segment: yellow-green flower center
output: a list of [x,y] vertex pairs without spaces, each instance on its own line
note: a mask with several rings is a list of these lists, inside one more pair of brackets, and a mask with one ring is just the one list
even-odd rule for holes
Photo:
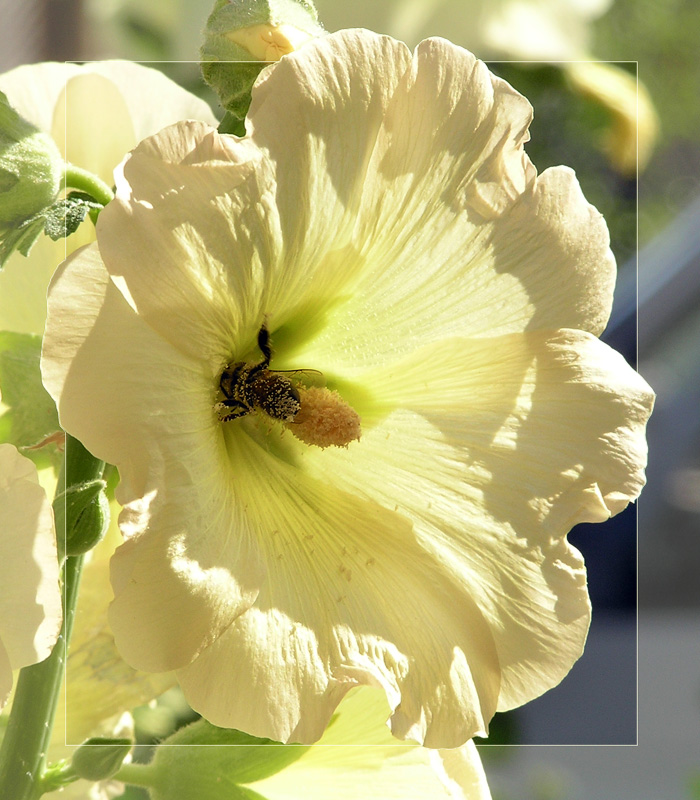
[[290,376],[295,372],[287,373],[269,369],[272,353],[268,328],[263,323],[258,334],[258,346],[263,356],[260,362],[235,361],[226,365],[219,378],[219,387],[224,399],[215,405],[215,410],[222,422],[228,422],[255,412],[261,412],[273,419],[285,423],[296,437],[307,444],[324,448],[332,445],[346,447],[352,441],[360,438],[360,417],[348,403],[335,391],[318,387],[308,388],[294,382]]

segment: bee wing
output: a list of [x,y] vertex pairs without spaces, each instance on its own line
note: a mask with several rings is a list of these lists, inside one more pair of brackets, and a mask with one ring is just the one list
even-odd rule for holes
[[323,373],[317,370],[304,368],[306,369],[282,370],[275,370],[275,372],[282,374],[296,376],[303,376],[305,382],[310,383],[313,385],[323,385]]

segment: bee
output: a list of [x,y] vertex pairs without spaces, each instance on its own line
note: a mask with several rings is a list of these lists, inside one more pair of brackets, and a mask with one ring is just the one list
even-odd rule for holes
[[219,386],[225,399],[214,406],[222,421],[229,421],[260,410],[274,419],[282,421],[292,421],[301,408],[300,396],[292,381],[280,372],[269,369],[272,354],[269,331],[264,322],[258,332],[257,343],[264,358],[258,363],[236,362],[226,365],[220,377]]

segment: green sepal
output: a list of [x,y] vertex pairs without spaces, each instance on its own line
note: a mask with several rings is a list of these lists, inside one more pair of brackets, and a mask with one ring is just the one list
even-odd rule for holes
[[232,134],[241,137],[246,135],[244,119],[240,119],[232,114],[228,111],[226,111],[217,129],[219,133],[226,134]]
[[[149,768],[149,785],[153,800],[226,800],[259,797],[248,788],[239,785],[254,782],[275,774],[300,758],[310,747],[305,745],[286,745],[266,739],[262,739],[231,729],[219,728],[204,720],[199,720],[175,733],[165,741],[164,745],[189,745],[185,747],[159,747]],[[190,745],[208,745],[204,747],[194,747]]]
[[[41,337],[37,335],[4,331],[0,333],[0,391],[3,405],[8,408],[0,417],[0,441],[9,442],[21,449],[38,446],[60,429],[55,403],[42,385],[40,369]],[[23,451],[39,466],[46,465],[59,466],[63,457],[53,447]]]
[[59,791],[79,779],[68,760],[63,760],[49,764],[46,768],[41,776],[38,789],[44,794]]
[[57,200],[46,212],[45,219],[44,232],[54,241],[64,238],[75,232],[89,212],[98,211],[103,208],[102,204],[94,201],[91,196],[83,192],[70,192],[65,198]]
[[65,530],[65,555],[70,556],[82,555],[97,545],[103,539],[109,524],[109,504],[105,492],[107,482],[99,478],[70,486],[56,496],[53,504],[59,547],[62,543],[61,532]]
[[201,71],[205,82],[215,89],[219,97],[219,101],[228,114],[232,116],[245,133],[243,123],[252,99],[251,90],[259,74],[266,65],[265,62],[252,63],[239,61],[232,63],[233,59],[224,63],[214,60],[201,60]]
[[73,755],[71,762],[72,769],[79,778],[95,781],[106,780],[116,774],[130,751],[133,743],[128,738],[110,738],[92,737],[79,746]]

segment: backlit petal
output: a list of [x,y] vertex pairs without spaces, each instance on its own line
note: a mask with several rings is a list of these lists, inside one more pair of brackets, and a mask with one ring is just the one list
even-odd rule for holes
[[239,428],[229,435],[230,462],[236,478],[235,492],[259,538],[268,575],[253,608],[242,615],[178,677],[190,704],[216,725],[241,728],[259,736],[305,742],[318,739],[339,700],[354,685],[367,684],[383,687],[395,712],[391,725],[396,735],[455,747],[480,731],[492,714],[499,687],[492,636],[468,594],[446,577],[440,564],[419,546],[409,522],[392,511],[329,486],[327,481],[308,479],[301,470],[272,455],[267,455]]
[[62,609],[58,578],[59,572],[53,516],[51,504],[39,482],[35,465],[9,444],[0,444],[0,532],[2,536],[2,558],[0,562],[0,639],[2,643],[4,667],[0,685],[1,703],[6,699],[8,660],[13,670],[44,660],[50,653],[57,639],[62,620]]
[[588,333],[567,331],[532,333],[477,340],[454,340],[423,348],[407,361],[363,377],[372,390],[376,418],[367,418],[362,438],[349,459],[341,450],[308,450],[301,458],[309,471],[385,506],[391,504],[412,522],[421,542],[464,587],[492,625],[502,673],[500,708],[524,703],[563,678],[583,649],[590,613],[583,563],[577,551],[566,543],[565,535],[577,522],[599,522],[620,511],[642,491],[646,458],[644,427],[654,399],[649,387],[615,352]]
[[[110,281],[94,245],[74,255],[59,268],[52,284],[49,326],[56,316],[64,320],[64,337],[58,342],[47,336],[44,345],[44,380],[49,391],[60,397],[59,414],[62,425],[75,433],[90,451],[119,468],[122,478],[116,497],[125,506],[120,524],[127,533],[147,528],[150,534],[141,540],[132,539],[119,549],[112,562],[112,580],[118,597],[111,611],[111,624],[118,639],[122,627],[132,628],[134,618],[147,622],[138,636],[129,636],[121,645],[122,653],[134,667],[163,672],[189,662],[203,646],[217,636],[256,596],[261,573],[255,540],[246,534],[245,510],[234,505],[219,424],[213,412],[213,386],[203,363],[187,359],[149,329]],[[117,393],[110,381],[115,372],[130,375]],[[88,412],[92,407],[101,409],[97,415]],[[124,437],[125,429],[137,435]]]
[[250,788],[269,800],[296,800],[302,796],[308,800],[355,800],[359,797],[375,797],[409,800],[448,798],[455,800],[490,800],[490,795],[478,753],[472,741],[454,750],[433,751],[398,741],[391,736],[385,723],[389,710],[383,693],[367,687],[351,691],[340,704],[337,715],[316,746],[309,749],[295,762],[281,771],[263,780],[250,784]]
[[[129,62],[116,60],[78,65],[67,63],[45,63],[20,66],[0,76],[0,88],[22,115],[43,130],[51,133],[62,154],[74,165],[94,172],[110,186],[113,182],[113,170],[126,154],[141,139],[180,119],[193,118],[216,124],[216,120],[207,104],[168,79],[158,70]],[[46,289],[54,269],[67,255],[95,238],[93,222],[87,218],[73,235],[56,243],[48,237],[40,237],[27,257],[14,253],[0,273],[0,330],[43,334],[46,311]]]

